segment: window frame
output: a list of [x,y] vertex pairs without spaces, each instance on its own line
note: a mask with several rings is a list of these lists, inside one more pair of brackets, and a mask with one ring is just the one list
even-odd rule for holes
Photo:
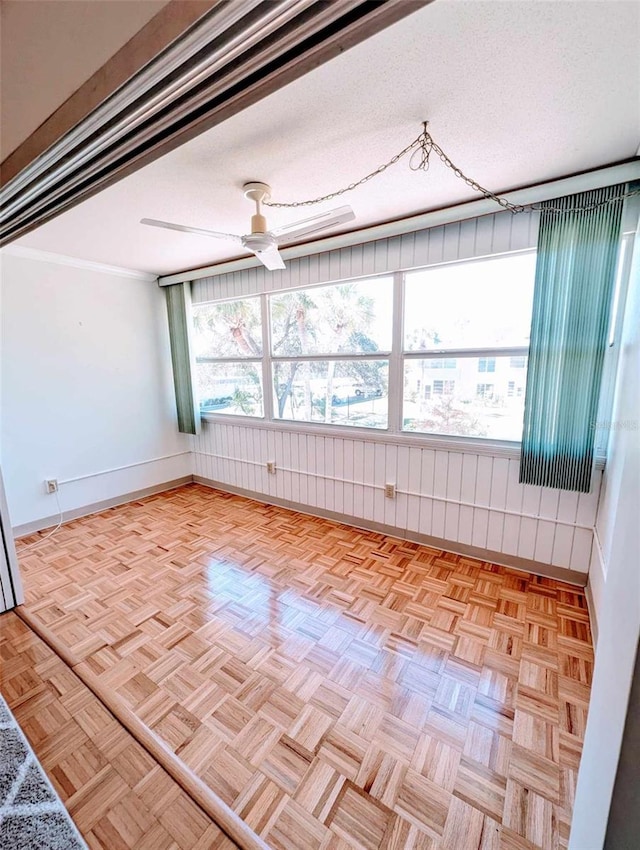
[[[499,252],[481,257],[472,257],[395,271],[341,278],[337,280],[279,288],[267,291],[199,302],[198,306],[259,297],[262,321],[262,357],[231,358],[208,358],[216,362],[262,362],[263,417],[207,412],[200,414],[207,421],[305,433],[345,439],[366,437],[369,441],[408,446],[427,445],[438,448],[518,458],[522,440],[502,440],[486,437],[451,435],[407,430],[403,429],[404,373],[405,360],[439,359],[443,361],[460,358],[528,356],[530,346],[437,349],[426,351],[404,351],[404,311],[407,273],[510,257],[536,254],[536,247]],[[353,281],[375,280],[383,278],[393,278],[392,337],[391,350],[368,353],[352,353],[300,355],[271,355],[271,322],[269,299],[284,293],[343,284]],[[287,362],[302,361],[388,360],[389,368],[387,428],[379,428],[337,424],[315,421],[311,422],[279,418],[274,414],[273,365],[277,362]],[[441,372],[444,380],[448,371],[444,366]]]
[[[392,349],[394,341],[394,332],[396,289],[396,275],[388,272],[371,275],[365,275],[355,278],[346,278],[336,281],[325,281],[314,284],[303,284],[262,293],[263,336],[266,330],[266,338],[263,338],[263,357],[268,375],[269,398],[268,418],[265,399],[265,419],[276,424],[288,423],[300,427],[316,426],[330,429],[332,434],[337,428],[350,433],[355,430],[365,433],[390,433],[391,409],[390,395],[392,350],[379,350],[375,352],[346,352],[331,354],[283,355],[273,355],[271,347],[272,337],[272,325],[270,307],[270,299],[291,292],[297,292],[340,285],[354,281],[358,282],[385,279],[389,279],[392,284],[392,308],[391,325]],[[292,362],[322,362],[326,361],[341,362],[348,361],[361,362],[387,360],[389,368],[387,403],[387,428],[381,428],[339,424],[315,421],[297,420],[277,417],[274,408],[274,364]]]
[[229,303],[258,298],[260,306],[260,317],[262,353],[260,356],[255,355],[249,356],[225,356],[221,357],[205,356],[194,356],[196,368],[201,364],[241,364],[252,363],[261,364],[262,368],[257,368],[262,380],[262,415],[249,415],[229,414],[210,411],[203,412],[198,398],[198,407],[201,419],[211,416],[221,417],[225,421],[232,420],[264,421],[267,415],[264,382],[264,369],[262,365],[265,356],[264,307],[263,295],[258,296],[253,295],[237,296],[217,299],[192,305],[192,312],[194,307],[202,307],[207,305]]

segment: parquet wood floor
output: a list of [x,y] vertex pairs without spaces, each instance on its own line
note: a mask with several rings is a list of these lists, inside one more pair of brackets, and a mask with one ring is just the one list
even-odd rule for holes
[[0,615],[0,688],[60,796],[66,805],[91,850],[236,850],[236,845],[227,838],[105,709],[99,701],[52,651],[12,611]]
[[191,485],[64,525],[51,540],[20,556],[29,609],[81,659],[275,850],[533,850],[566,848],[576,776],[585,726],[593,659],[586,600],[580,588]]

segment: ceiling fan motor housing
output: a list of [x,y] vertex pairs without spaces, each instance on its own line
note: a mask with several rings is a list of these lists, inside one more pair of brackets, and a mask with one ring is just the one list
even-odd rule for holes
[[253,232],[253,233],[243,237],[242,239],[243,245],[251,251],[257,253],[261,253],[278,246],[275,237],[271,234],[267,232]]

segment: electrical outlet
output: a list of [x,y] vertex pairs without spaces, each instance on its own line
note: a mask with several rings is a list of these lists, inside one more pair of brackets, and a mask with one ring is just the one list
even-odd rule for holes
[[276,462],[274,461],[268,461],[266,464],[267,469],[268,473],[273,474],[277,473],[276,472]]
[[385,497],[391,499],[395,498],[396,492],[394,483],[385,483]]
[[45,482],[45,487],[46,493],[51,494],[58,492],[58,479],[46,479]]

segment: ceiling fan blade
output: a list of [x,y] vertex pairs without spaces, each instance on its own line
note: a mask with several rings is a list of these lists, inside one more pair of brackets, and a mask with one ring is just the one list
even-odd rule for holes
[[148,218],[142,218],[140,223],[146,225],[184,232],[190,234],[194,234],[214,238],[232,240],[237,242],[241,242],[241,238],[237,235],[206,230]]
[[285,269],[285,264],[276,246],[274,246],[264,251],[252,251],[256,256],[268,270]]
[[279,245],[287,244],[308,235],[351,220],[355,219],[355,214],[350,206],[345,206],[272,230],[272,234],[276,237]]

